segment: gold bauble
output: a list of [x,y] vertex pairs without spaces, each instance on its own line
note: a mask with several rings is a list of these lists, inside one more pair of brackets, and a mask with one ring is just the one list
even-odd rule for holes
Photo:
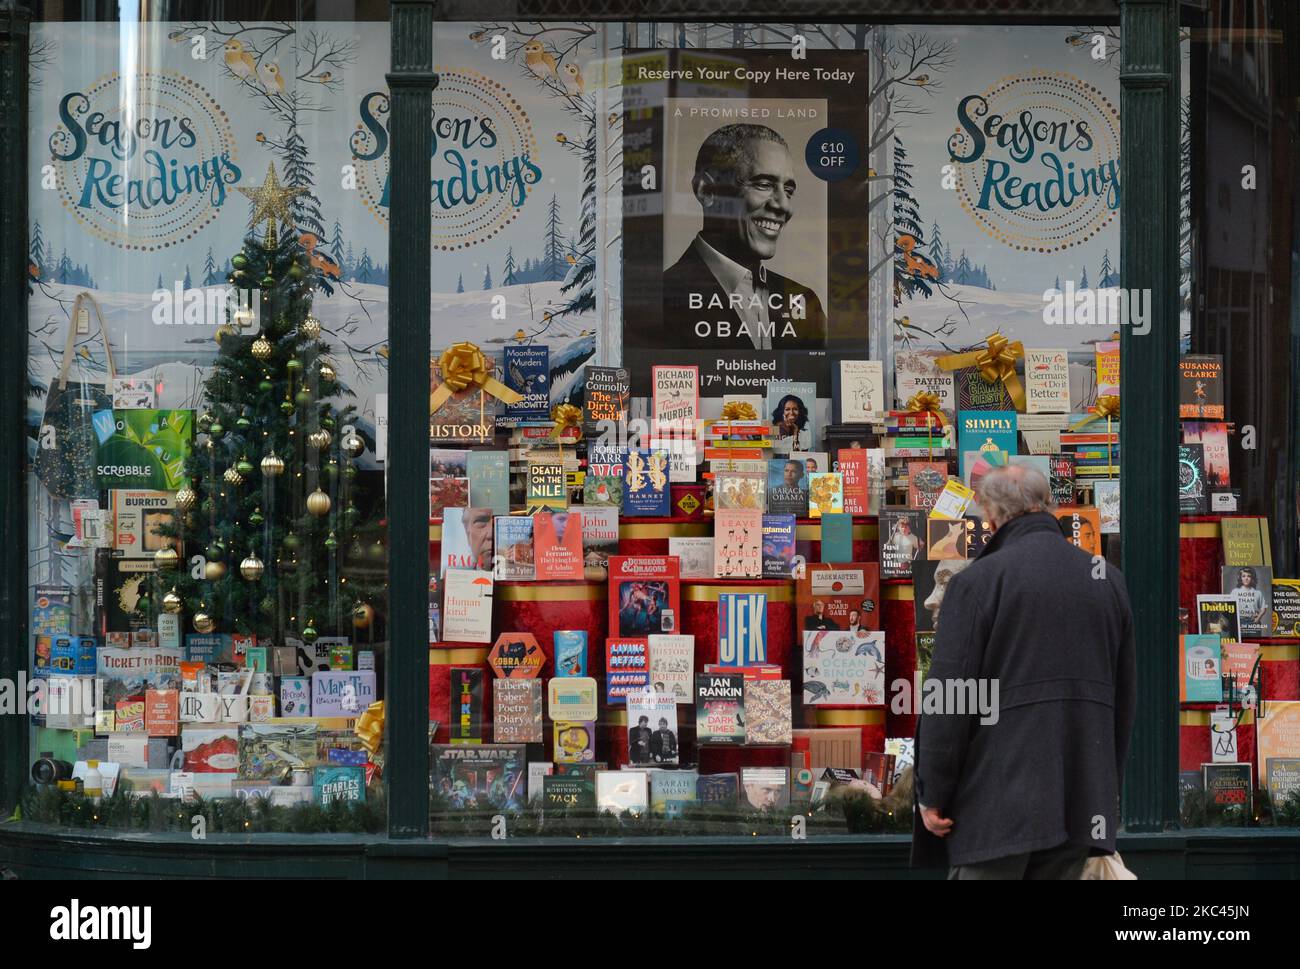
[[273,350],[271,343],[263,335],[259,335],[254,341],[251,346],[251,353],[257,359],[263,361],[269,359],[272,354]]
[[175,505],[176,509],[183,513],[187,513],[193,509],[197,504],[198,500],[198,496],[195,490],[189,487],[184,487],[177,492],[175,498]]
[[174,587],[163,597],[162,606],[165,613],[172,614],[177,614],[181,611],[183,604],[183,600]]
[[315,340],[320,336],[321,330],[321,324],[318,318],[309,314],[303,321],[300,327],[302,335],[311,340]]
[[352,621],[354,628],[361,629],[368,628],[374,618],[375,612],[373,607],[368,603],[359,603],[352,609]]
[[268,477],[276,477],[283,473],[285,466],[284,461],[272,452],[263,458],[260,464],[261,470],[264,475]]
[[204,573],[207,580],[212,581],[217,581],[221,579],[225,576],[227,569],[225,563],[218,561],[208,561],[205,565]]
[[335,369],[328,361],[323,361],[319,364],[318,371],[319,379],[325,382],[331,382],[335,380],[337,374]]
[[308,443],[314,448],[318,450],[323,450],[330,446],[332,437],[329,431],[323,428],[321,428],[308,435]]
[[262,576],[264,569],[264,564],[261,560],[257,558],[255,553],[250,551],[249,555],[240,563],[240,572],[244,579],[251,582],[256,581]]
[[154,562],[159,569],[171,569],[176,567],[179,561],[179,554],[175,548],[170,545],[166,545],[158,549],[154,554]]
[[341,443],[344,451],[350,457],[355,458],[361,455],[365,449],[365,440],[354,431],[344,437]]
[[242,484],[244,480],[243,476],[236,467],[232,466],[226,470],[223,477],[226,482],[234,486],[238,486]]
[[222,324],[215,330],[215,341],[220,345],[224,337],[234,334],[237,331],[231,326],[226,324]]
[[192,622],[194,627],[197,632],[205,634],[210,633],[215,629],[216,624],[214,618],[202,610],[194,614]]
[[307,510],[312,514],[318,517],[328,514],[331,506],[331,502],[329,496],[323,491],[318,488],[308,496],[306,503]]

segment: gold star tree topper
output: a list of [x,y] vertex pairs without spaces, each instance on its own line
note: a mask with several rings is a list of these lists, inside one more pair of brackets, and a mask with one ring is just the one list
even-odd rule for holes
[[276,219],[286,224],[291,222],[290,201],[298,195],[305,193],[307,189],[284,187],[278,180],[273,161],[269,166],[265,181],[262,185],[255,188],[238,187],[238,191],[250,199],[255,207],[250,221],[255,225],[265,217],[267,224],[266,232],[263,243],[264,248],[272,249],[276,248]]

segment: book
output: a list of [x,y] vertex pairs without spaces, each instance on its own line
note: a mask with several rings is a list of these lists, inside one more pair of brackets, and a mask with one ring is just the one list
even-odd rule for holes
[[908,350],[897,350],[894,358],[896,401],[900,407],[905,407],[909,399],[919,392],[934,393],[939,399],[939,409],[951,418],[956,410],[956,394],[953,373],[940,368],[935,361],[944,351]]
[[526,746],[505,743],[470,747],[452,744],[433,744],[431,750],[434,796],[440,800],[442,808],[457,811],[491,808],[520,811],[525,806],[527,774]]
[[1264,566],[1223,566],[1221,570],[1221,591],[1236,598],[1240,638],[1245,639],[1270,636],[1272,628],[1272,569]]
[[1179,476],[1179,506],[1181,515],[1204,515],[1208,509],[1208,492],[1206,480],[1203,444],[1182,444],[1178,450]]
[[767,497],[766,493],[767,477],[760,473],[725,472],[716,474],[714,484],[715,510],[756,510],[762,513],[767,507]]
[[145,705],[144,709],[145,731],[150,737],[174,737],[178,732],[179,710],[179,691],[172,689],[160,689],[148,688],[145,692]]
[[1267,517],[1223,517],[1219,523],[1225,566],[1272,566],[1271,543]]
[[871,423],[879,414],[887,409],[884,392],[883,363],[878,360],[840,360],[832,373],[834,378],[833,399],[836,405],[835,423]]
[[680,583],[677,559],[670,556],[611,556],[609,563],[610,582],[609,601],[609,632],[621,637],[641,637],[656,633],[673,633],[677,631],[680,612]]
[[606,701],[610,704],[625,704],[627,697],[649,686],[649,670],[648,639],[631,637],[608,637],[606,641]]
[[1098,341],[1095,345],[1095,367],[1098,397],[1105,396],[1118,396],[1120,392],[1120,340]]
[[927,535],[925,524],[928,520],[921,511],[905,508],[886,508],[881,513],[879,525],[880,579],[910,578],[912,574],[912,563],[919,557],[925,557]]
[[446,572],[442,610],[443,632],[445,641],[492,643],[491,626],[493,591],[492,574],[484,571],[465,569],[453,569]]
[[521,420],[546,420],[550,413],[550,379],[549,348],[544,344],[510,344],[504,347],[503,356],[504,384],[523,398],[515,404],[505,403],[497,422],[501,426],[512,426]]
[[649,776],[646,771],[626,770],[602,770],[596,772],[595,783],[596,808],[599,813],[610,813],[617,817],[628,815],[636,819],[649,812],[649,799],[648,790]]
[[744,744],[746,735],[744,710],[744,676],[740,674],[712,674],[702,673],[695,676],[696,724],[697,745],[719,744],[724,745]]
[[679,758],[677,703],[675,697],[648,689],[627,695],[628,747],[629,763],[634,766],[676,766]]
[[735,772],[718,774],[700,775],[697,780],[696,791],[697,802],[701,804],[734,809],[737,805],[739,794],[739,775]]
[[657,433],[668,432],[677,432],[693,439],[699,416],[699,366],[674,366],[656,365],[651,367],[652,389],[652,430]]
[[1245,707],[1255,707],[1257,702],[1258,691],[1251,681],[1260,659],[1261,649],[1260,644],[1224,641],[1221,644],[1221,659],[1222,673],[1227,679],[1225,686],[1225,702],[1233,702]]
[[1072,544],[1094,556],[1102,555],[1100,514],[1095,506],[1056,507],[1052,512],[1057,519],[1063,535]]
[[110,549],[96,549],[94,585],[95,622],[94,633],[104,640],[111,633],[133,633],[150,628],[149,618],[143,606],[157,567],[152,557],[145,559],[128,559],[114,556]]
[[1026,348],[1024,359],[1024,381],[1026,412],[1031,414],[1052,413],[1069,414],[1071,409],[1068,357],[1066,350]]
[[884,704],[885,671],[884,632],[860,627],[853,630],[827,630],[805,631],[802,635],[803,689],[805,705],[869,706]]
[[908,461],[906,465],[908,490],[908,506],[913,509],[928,513],[934,507],[948,480],[948,465],[946,461]]
[[680,578],[714,578],[714,539],[710,537],[689,537],[669,536],[669,556],[679,558]]
[[443,522],[440,550],[441,571],[444,575],[448,569],[468,569],[485,570],[493,567],[493,548],[494,516],[491,508],[457,508],[449,507],[443,509]]
[[963,570],[971,563],[968,559],[937,561],[917,560],[913,566],[914,606],[914,627],[917,634],[935,630],[948,583],[954,575]]
[[842,563],[852,561],[854,556],[852,536],[853,524],[853,516],[846,512],[829,512],[821,515],[820,538],[820,558],[823,563]]
[[625,462],[624,448],[591,444],[588,448],[587,467],[583,482],[583,500],[584,508],[595,506],[621,508],[623,499],[623,477]]
[[544,797],[543,785],[545,777],[552,776],[554,772],[554,763],[547,761],[541,762],[528,762],[527,798],[529,805],[542,804]]
[[791,696],[790,680],[747,680],[744,684],[743,702],[745,714],[746,745],[789,745],[792,739]]
[[489,508],[493,515],[510,515],[509,462],[508,452],[499,450],[475,450],[469,452],[467,458],[468,498],[467,507]]
[[869,474],[868,450],[859,448],[845,448],[838,451],[835,469],[841,474],[843,493],[843,511],[851,515],[862,515],[873,514],[871,497],[872,483]]
[[553,812],[574,815],[582,815],[594,812],[596,804],[594,776],[556,774],[543,778],[543,813]]
[[979,368],[973,366],[956,369],[953,374],[956,393],[956,406],[959,413],[965,411],[1007,412],[1012,410],[1014,404],[1004,383],[1000,380],[987,381]]
[[311,675],[312,689],[312,717],[359,717],[377,698],[377,682],[375,671],[330,670],[318,670]]
[[556,513],[548,511],[539,511],[534,517],[534,561],[536,578],[540,581],[564,580],[579,581],[584,578],[583,534],[582,513],[578,511]]
[[553,635],[554,667],[555,677],[587,677],[587,659],[588,635],[586,630],[556,630]]
[[933,518],[926,519],[926,530],[927,558],[932,561],[938,561],[971,558],[968,547],[970,517],[953,520]]
[[763,541],[762,548],[762,577],[788,579],[793,577],[794,561],[796,553],[796,520],[794,514],[771,514],[762,516]]
[[430,452],[430,519],[442,520],[444,509],[450,507],[467,507],[469,501],[468,450],[433,448]]
[[499,516],[494,519],[494,536],[495,558],[494,577],[499,580],[527,581],[536,578],[533,535],[534,518],[526,516]]
[[768,462],[767,505],[768,511],[779,514],[788,514],[799,517],[806,516],[808,511],[807,471],[804,462],[790,456],[772,459]]
[[527,461],[526,480],[526,506],[530,514],[540,510],[566,511],[568,507],[568,492],[563,457],[560,452],[540,450],[530,453]]
[[600,367],[588,365],[584,369],[583,413],[585,434],[590,438],[607,433],[616,433],[618,428],[627,422],[630,391],[630,375],[628,369],[613,367]]
[[767,384],[765,402],[765,419],[771,421],[774,429],[773,452],[779,454],[814,450],[818,441],[817,425],[815,413],[816,393],[816,383],[806,381],[772,380]]
[[719,509],[714,514],[714,562],[715,576],[726,578],[749,577],[760,577],[762,573],[763,514],[761,510],[741,510]]
[[480,667],[453,667],[449,670],[450,684],[450,712],[449,735],[452,744],[480,744],[483,739],[483,710],[484,670]]
[[767,659],[767,596],[763,593],[727,593],[718,594],[718,666],[742,667],[765,663]]
[[1120,515],[1121,503],[1120,482],[1116,479],[1095,480],[1093,487],[1093,500],[1099,516],[1099,529],[1101,534],[1120,534]]
[[1273,578],[1271,586],[1273,604],[1272,627],[1271,636],[1300,638],[1300,580]]
[[1300,804],[1296,802],[1300,797],[1300,758],[1290,757],[1268,758],[1265,765],[1265,778],[1270,801],[1275,810],[1285,805],[1293,809]]
[[740,784],[745,804],[750,809],[761,811],[776,811],[788,806],[790,797],[789,768],[753,767],[741,767]]
[[1180,703],[1219,703],[1222,699],[1221,641],[1218,635],[1188,634],[1180,636],[1181,669],[1180,680]]
[[671,513],[668,474],[668,457],[666,451],[629,448],[626,453],[623,480],[623,514],[627,516],[666,516]]
[[543,685],[541,679],[494,679],[493,684],[493,740],[497,743],[539,743],[544,742],[542,697]]
[[1202,765],[1205,792],[1209,803],[1221,808],[1237,808],[1250,818],[1252,809],[1252,772],[1250,763],[1210,763]]
[[694,636],[687,634],[653,634],[648,637],[649,667],[649,679],[651,688],[658,694],[671,696],[677,703],[693,703],[694,649]]
[[1182,443],[1187,444],[1198,444],[1202,445],[1208,489],[1212,491],[1228,491],[1231,487],[1230,460],[1228,442],[1228,424],[1221,422],[1193,421],[1182,421]]
[[697,802],[698,771],[693,769],[687,770],[660,770],[650,773],[650,809],[653,816],[668,819],[678,819],[682,817],[686,808]]
[[1196,595],[1198,620],[1197,629],[1198,634],[1211,634],[1226,640],[1237,641],[1241,639],[1238,623],[1236,597],[1232,595]]
[[957,449],[961,458],[959,466],[959,475],[965,480],[968,468],[969,452],[1002,451],[1012,454],[1017,453],[1018,443],[1016,428],[1017,413],[1013,410],[997,410],[987,409],[976,412],[963,411],[958,414],[957,427]]
[[581,517],[584,578],[590,581],[605,581],[608,577],[608,561],[611,555],[617,554],[619,542],[619,513],[617,507],[589,507],[583,506]]
[[[486,444],[493,440],[498,403],[496,396],[486,390],[478,383],[470,382],[463,389],[452,391],[451,387],[444,387],[439,357],[436,353],[430,369],[430,392],[438,402],[438,406],[432,408],[430,420],[430,436],[433,441]],[[488,374],[498,378],[502,376],[493,357],[484,356]]]
[[161,535],[156,528],[172,524],[175,507],[175,492],[146,490],[112,489],[109,493],[108,511],[112,522],[112,539],[110,547],[119,555],[129,558],[151,558],[161,547],[177,547],[178,540]]
[[826,472],[809,474],[809,515],[813,518],[820,518],[823,513],[844,511],[842,475],[837,472]]
[[1224,419],[1223,357],[1219,355],[1185,355],[1179,361],[1179,382],[1180,394],[1179,417],[1195,419],[1220,421]]

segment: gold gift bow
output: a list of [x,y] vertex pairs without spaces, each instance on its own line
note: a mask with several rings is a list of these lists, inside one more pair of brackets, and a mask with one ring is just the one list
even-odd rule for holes
[[377,755],[382,745],[385,726],[385,705],[383,700],[372,703],[357,720],[354,731],[372,758]]
[[1107,422],[1107,443],[1106,441],[1108,479],[1113,477],[1113,466],[1110,459],[1113,451],[1110,439],[1112,419],[1117,419],[1120,414],[1120,398],[1115,395],[1104,395],[1099,397],[1092,412],[1080,420],[1071,425],[1069,429],[1073,431],[1080,429],[1093,421],[1104,417]]
[[757,415],[752,405],[746,401],[731,401],[724,406],[721,413],[721,418],[726,421],[749,420],[755,420]]
[[974,366],[978,368],[983,379],[990,383],[1000,380],[1006,388],[1017,411],[1023,412],[1025,408],[1025,393],[1015,369],[1015,361],[1024,357],[1023,344],[1019,341],[1010,342],[996,330],[986,339],[987,347],[962,353],[943,356],[936,360],[937,365],[945,371]]
[[494,378],[483,353],[474,343],[462,342],[448,347],[442,354],[439,361],[442,383],[430,397],[430,412],[435,412],[455,393],[477,384],[486,392],[508,404],[518,404],[524,399],[521,395]]
[[940,407],[940,399],[936,393],[922,391],[914,394],[907,402],[906,406],[908,411],[913,414],[925,414],[927,418],[927,441],[929,452],[929,458],[933,461],[933,449],[931,428],[936,417],[940,428],[946,427],[946,420]]
[[565,403],[555,405],[551,410],[550,416],[555,425],[549,436],[562,439],[568,429],[577,429],[576,439],[580,439],[582,435],[582,410],[576,405]]

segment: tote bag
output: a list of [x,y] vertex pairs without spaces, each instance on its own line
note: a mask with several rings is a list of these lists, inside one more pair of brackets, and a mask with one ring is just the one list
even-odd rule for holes
[[[92,499],[97,497],[96,460],[98,441],[93,422],[95,412],[112,410],[112,383],[115,373],[111,348],[100,308],[90,293],[81,293],[75,298],[68,326],[68,332],[58,377],[50,386],[46,399],[46,406],[38,437],[35,470],[38,478],[52,496],[64,499]],[[69,382],[69,374],[74,354],[75,337],[79,324],[92,309],[95,315],[106,354],[106,380]]]

